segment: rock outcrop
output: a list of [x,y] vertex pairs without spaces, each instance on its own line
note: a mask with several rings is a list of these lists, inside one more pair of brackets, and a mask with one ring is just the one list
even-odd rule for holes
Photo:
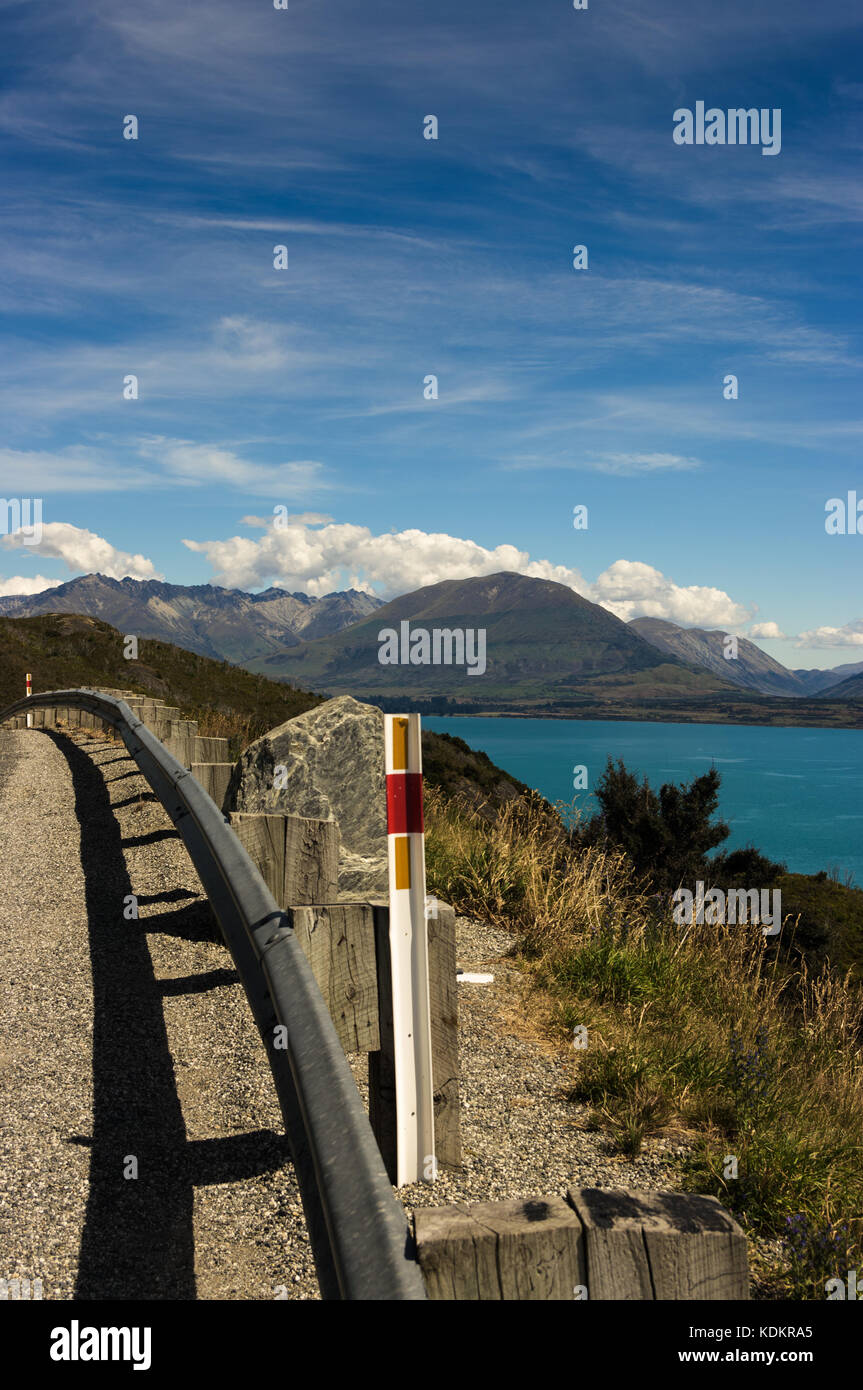
[[338,822],[340,834],[339,897],[387,897],[387,855],[386,798],[383,714],[378,708],[343,695],[318,706],[268,732],[245,751],[234,768],[225,804],[232,811],[290,814]]

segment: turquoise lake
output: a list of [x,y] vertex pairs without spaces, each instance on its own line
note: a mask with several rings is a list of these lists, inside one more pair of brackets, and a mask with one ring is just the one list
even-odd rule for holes
[[573,767],[586,765],[589,789],[593,787],[610,757],[621,758],[629,769],[645,776],[656,790],[664,782],[687,782],[714,764],[721,775],[719,814],[731,827],[726,849],[752,844],[793,871],[813,873],[836,866],[842,874],[853,872],[855,885],[863,888],[863,730],[566,720],[428,716],[422,726],[457,736],[551,801],[574,801],[591,811],[598,804],[587,792],[573,792]]

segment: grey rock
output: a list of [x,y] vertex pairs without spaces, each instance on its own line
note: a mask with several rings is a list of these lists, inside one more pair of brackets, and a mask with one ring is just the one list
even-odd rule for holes
[[[235,766],[225,804],[230,811],[289,814],[338,822],[340,832],[339,891],[340,898],[386,897],[388,893],[384,724],[381,709],[342,695],[282,724],[248,747]],[[284,766],[283,786],[275,787],[275,769]]]

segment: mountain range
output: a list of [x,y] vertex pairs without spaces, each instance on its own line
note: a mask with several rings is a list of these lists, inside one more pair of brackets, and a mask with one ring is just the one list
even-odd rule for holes
[[668,621],[650,617],[641,617],[630,621],[629,626],[659,650],[711,671],[736,685],[765,694],[783,696],[818,695],[863,671],[863,662],[846,664],[830,670],[790,670],[779,663],[746,638],[737,638],[737,655],[730,659],[725,656],[727,633],[723,631],[681,627]]
[[367,616],[383,604],[381,599],[352,589],[318,598],[274,588],[255,594],[208,585],[182,586],[154,580],[114,579],[91,573],[33,596],[0,597],[0,617],[35,617],[55,613],[77,613],[98,618],[126,634],[173,643],[204,656],[240,664],[298,645],[301,641],[330,634]]
[[[387,602],[354,589],[315,598],[273,587],[258,595],[211,585],[187,586],[90,574],[33,596],[0,597],[0,617],[25,618],[72,612],[100,619],[125,634],[169,642],[197,654],[241,666],[260,675],[333,694],[347,692],[386,703],[412,701],[444,710],[568,714],[599,718],[702,718],[784,722],[783,709],[794,722],[806,722],[810,711],[826,712],[820,703],[863,700],[863,661],[826,670],[788,670],[745,638],[738,638],[736,659],[725,659],[727,633],[643,617],[627,623],[557,582],[504,573],[430,585]],[[445,629],[485,633],[484,674],[471,679],[466,665],[413,663],[382,664],[381,631],[402,635],[406,623],[409,631]]]
[[[334,634],[303,642],[287,651],[244,662],[248,669],[333,693],[351,692],[368,698],[409,696],[457,698],[460,705],[486,706],[498,700],[524,708],[588,695],[603,698],[688,696],[734,689],[726,680],[673,654],[662,653],[620,619],[561,584],[504,571],[490,576],[439,582],[394,599],[370,616]],[[472,680],[465,664],[413,664],[405,657],[397,664],[382,664],[380,632],[391,631],[401,636],[403,623],[411,632],[441,629],[485,633],[485,671]]]
[[857,674],[852,675],[838,684],[833,685],[823,692],[824,698],[840,700],[863,700],[863,669],[858,669]]

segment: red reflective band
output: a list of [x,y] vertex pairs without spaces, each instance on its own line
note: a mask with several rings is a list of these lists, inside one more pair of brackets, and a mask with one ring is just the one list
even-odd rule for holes
[[389,834],[423,833],[424,828],[423,815],[422,773],[398,773],[387,774],[387,828]]

